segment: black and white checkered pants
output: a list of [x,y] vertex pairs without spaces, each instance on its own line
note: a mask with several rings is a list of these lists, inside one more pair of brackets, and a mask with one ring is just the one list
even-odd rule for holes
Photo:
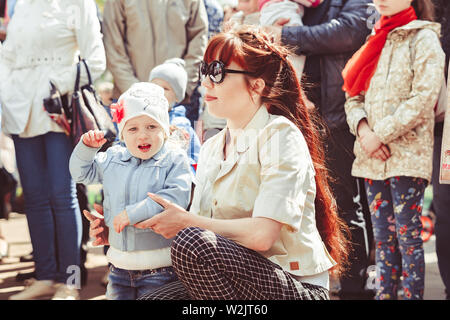
[[280,267],[258,253],[210,231],[198,228],[187,228],[179,232],[172,245],[171,251],[172,263],[179,280],[166,285],[151,293],[143,295],[139,300],[174,300],[213,299],[228,300],[232,299],[247,300],[329,300],[328,290],[322,287],[298,281]]

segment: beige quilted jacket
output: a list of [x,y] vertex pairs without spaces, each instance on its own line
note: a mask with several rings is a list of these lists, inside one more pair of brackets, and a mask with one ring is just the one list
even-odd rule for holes
[[406,25],[395,29],[389,33],[386,43],[382,51],[376,71],[371,81],[370,87],[366,92],[354,97],[347,96],[345,109],[350,130],[355,136],[358,123],[362,119],[366,117],[370,127],[381,140],[391,150],[391,156],[386,162],[373,158],[369,158],[356,140],[354,147],[355,159],[352,169],[352,175],[377,180],[382,180],[395,176],[402,176],[419,177],[431,181],[433,144],[434,114],[434,109],[442,83],[445,60],[445,56],[439,41],[440,28],[439,24],[426,21],[416,20]]

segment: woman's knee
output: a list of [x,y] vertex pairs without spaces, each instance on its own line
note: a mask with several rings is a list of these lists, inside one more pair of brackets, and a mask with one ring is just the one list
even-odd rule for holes
[[196,259],[199,257],[203,257],[205,252],[210,251],[209,249],[216,247],[217,239],[216,235],[211,231],[203,229],[196,227],[191,227],[183,229],[179,232],[172,243],[171,252],[173,266],[176,268],[178,263],[187,259]]
[[196,227],[188,227],[179,231],[174,240],[172,244],[172,248],[171,249],[172,253],[177,253],[187,251],[192,251],[196,249],[194,243],[197,244],[202,238],[201,233],[206,230]]

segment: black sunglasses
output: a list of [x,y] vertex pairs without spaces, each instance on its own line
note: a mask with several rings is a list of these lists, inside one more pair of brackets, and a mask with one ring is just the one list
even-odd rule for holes
[[218,60],[214,60],[208,65],[205,61],[201,61],[199,69],[200,76],[200,80],[203,82],[207,75],[213,83],[218,84],[224,81],[225,75],[227,73],[237,73],[248,74],[250,75],[254,73],[248,71],[238,70],[226,69],[224,63]]

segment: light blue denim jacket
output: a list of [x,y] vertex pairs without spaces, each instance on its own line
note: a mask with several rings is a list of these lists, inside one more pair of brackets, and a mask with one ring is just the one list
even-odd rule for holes
[[[123,251],[152,250],[170,247],[172,239],[167,239],[149,229],[137,229],[133,225],[149,218],[163,211],[162,207],[147,196],[147,192],[152,192],[184,208],[188,206],[190,200],[191,184],[192,180],[189,163],[186,154],[183,150],[170,148],[166,142],[159,152],[147,160],[142,160],[131,155],[125,146],[119,145],[112,146],[105,152],[96,152],[100,149],[88,147],[80,140],[73,152],[70,159],[70,171],[75,182],[85,184],[102,183],[104,190],[104,199],[103,203],[105,223],[109,228],[109,244],[115,248]],[[113,229],[113,218],[125,209],[131,223],[119,234]]]

